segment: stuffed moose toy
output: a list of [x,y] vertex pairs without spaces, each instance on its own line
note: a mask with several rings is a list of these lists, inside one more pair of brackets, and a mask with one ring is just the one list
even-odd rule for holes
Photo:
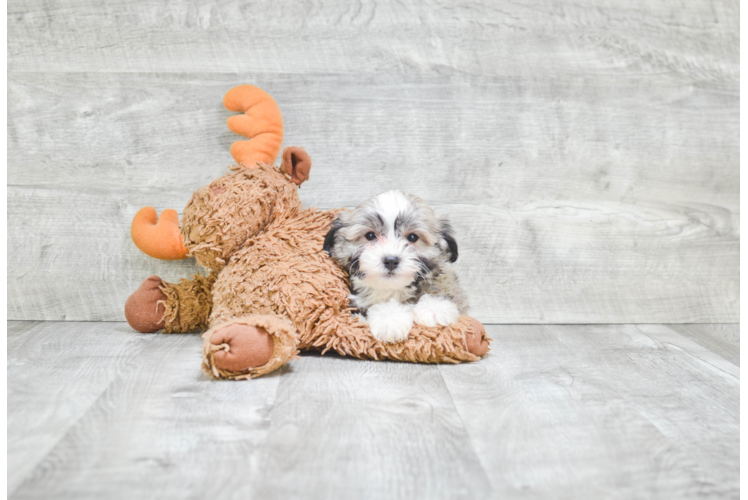
[[282,113],[271,96],[255,86],[243,85],[231,89],[222,101],[228,110],[242,113],[229,117],[228,125],[231,131],[249,138],[232,144],[231,153],[237,163],[228,173],[196,191],[184,209],[180,227],[176,210],[164,210],[158,219],[154,207],[144,207],[133,218],[131,234],[135,245],[151,257],[172,260],[193,256],[208,272],[173,284],[151,275],[127,300],[124,313],[130,326],[140,332],[182,333],[204,330],[203,370],[213,378],[244,379],[262,376],[279,368],[304,350],[335,351],[342,355],[375,360],[384,359],[428,363],[454,363],[477,360],[488,351],[489,340],[480,321],[461,315],[457,323],[444,327],[414,326],[407,340],[397,343],[381,343],[369,331],[369,326],[350,313],[348,276],[323,249],[324,238],[339,210],[302,209],[297,189],[309,176],[312,161],[305,151],[294,146],[284,149],[280,167],[273,166],[283,140]]

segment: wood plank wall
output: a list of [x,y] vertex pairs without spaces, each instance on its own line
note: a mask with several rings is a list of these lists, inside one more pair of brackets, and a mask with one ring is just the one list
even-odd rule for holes
[[466,1],[440,2],[350,1],[249,3],[230,1],[208,4],[186,1],[10,1],[8,10],[8,318],[28,320],[123,320],[124,299],[151,273],[172,281],[197,270],[194,262],[158,262],[140,253],[129,240],[129,222],[142,205],[181,210],[193,191],[226,171],[233,135],[226,129],[222,93],[238,83],[253,83],[274,95],[286,117],[286,145],[303,145],[314,158],[312,177],[300,193],[305,206],[350,207],[381,191],[397,187],[419,195],[454,222],[461,254],[457,269],[470,294],[474,317],[493,323],[738,322],[739,285],[739,1]]

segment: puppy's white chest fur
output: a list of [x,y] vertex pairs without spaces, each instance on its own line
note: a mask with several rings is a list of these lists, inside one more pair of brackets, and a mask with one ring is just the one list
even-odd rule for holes
[[405,303],[415,297],[414,290],[406,288],[390,289],[379,289],[366,286],[359,278],[355,276],[351,278],[351,284],[356,293],[349,296],[351,305],[362,311],[367,311],[372,306],[393,300],[398,303]]
[[383,342],[399,342],[405,340],[409,334],[414,322],[413,305],[407,304],[401,304],[393,299],[386,302],[374,305],[369,308],[367,318],[372,335],[379,340]]

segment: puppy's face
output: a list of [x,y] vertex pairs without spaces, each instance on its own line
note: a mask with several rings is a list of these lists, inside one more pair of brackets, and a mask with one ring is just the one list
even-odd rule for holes
[[457,258],[457,246],[448,222],[437,218],[431,209],[418,197],[399,191],[387,191],[363,203],[351,212],[342,212],[334,222],[325,240],[324,249],[342,266],[348,270],[355,285],[380,290],[396,290],[405,288],[418,280],[429,279],[446,262],[454,262]]

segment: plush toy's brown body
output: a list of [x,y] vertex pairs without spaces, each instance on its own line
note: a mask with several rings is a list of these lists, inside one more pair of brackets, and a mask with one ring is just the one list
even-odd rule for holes
[[[163,234],[175,233],[174,215],[155,224],[155,211],[148,206],[133,221],[133,239],[150,255],[165,258],[192,254],[208,271],[208,276],[196,275],[177,284],[164,283],[157,277],[148,278],[128,300],[125,311],[128,321],[137,331],[150,332],[162,329],[168,333],[188,332],[208,329],[204,335],[204,370],[216,378],[244,379],[263,375],[280,367],[302,350],[335,351],[344,355],[370,359],[387,359],[425,363],[475,361],[488,350],[488,341],[481,323],[464,315],[452,326],[431,328],[416,325],[406,341],[389,344],[380,342],[372,336],[367,325],[350,314],[347,277],[323,249],[324,238],[337,211],[302,210],[297,187],[308,177],[311,162],[305,152],[297,148],[286,148],[280,168],[245,158],[229,173],[197,191],[184,210],[181,228],[184,250]],[[242,86],[229,92],[244,92],[239,98],[248,116],[251,103],[268,95],[254,87]]]

